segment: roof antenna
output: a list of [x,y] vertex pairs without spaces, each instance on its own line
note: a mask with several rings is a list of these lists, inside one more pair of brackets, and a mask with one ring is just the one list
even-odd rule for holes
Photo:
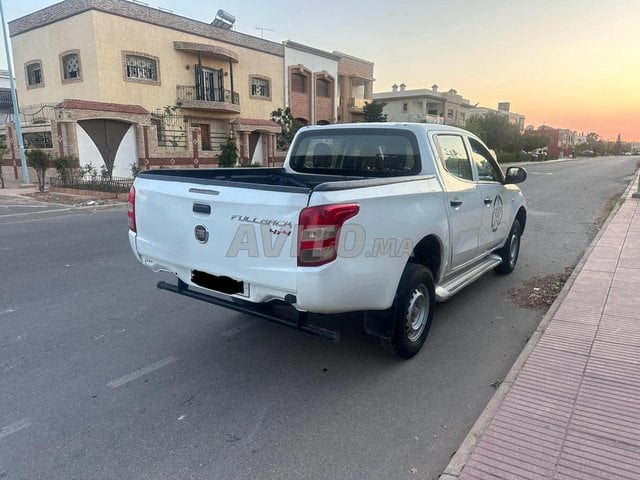
[[263,27],[257,26],[255,28],[256,30],[260,30],[261,34],[261,37],[263,40],[264,36],[264,31],[266,31],[275,32],[276,30],[271,29]]

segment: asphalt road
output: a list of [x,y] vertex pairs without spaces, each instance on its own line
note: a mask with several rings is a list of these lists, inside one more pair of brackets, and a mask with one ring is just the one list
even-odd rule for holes
[[596,222],[612,199],[621,194],[635,172],[637,157],[587,159],[527,166],[529,178],[523,186],[530,210],[518,267],[510,277],[488,274],[438,308],[432,331],[422,352],[408,363],[391,359],[365,338],[356,315],[326,321],[342,332],[342,341],[336,344],[156,289],[155,282],[172,276],[154,274],[135,261],[126,239],[127,218],[125,208],[50,213],[0,217],[0,479],[418,479],[437,478],[494,392],[493,383],[503,378],[545,312],[518,308],[507,293],[530,278],[562,273],[578,261],[597,231]]

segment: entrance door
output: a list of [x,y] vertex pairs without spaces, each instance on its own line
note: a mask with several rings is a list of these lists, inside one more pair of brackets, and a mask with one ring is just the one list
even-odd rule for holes
[[212,150],[210,130],[209,124],[197,124],[201,132],[201,140],[202,150],[207,151]]
[[203,76],[204,92],[205,96],[204,100],[209,101],[220,102],[224,101],[223,72],[222,68],[221,70],[203,68]]

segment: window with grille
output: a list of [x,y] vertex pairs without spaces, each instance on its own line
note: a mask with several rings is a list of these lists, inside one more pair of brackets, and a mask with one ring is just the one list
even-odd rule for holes
[[293,73],[291,79],[291,89],[296,92],[307,93],[307,80],[306,76],[298,73]]
[[257,77],[251,77],[251,96],[262,97],[270,97],[270,82],[268,79]]
[[26,65],[27,79],[27,83],[29,87],[35,86],[39,86],[44,83],[42,71],[42,66],[40,62],[34,62]]
[[330,82],[324,79],[318,79],[316,83],[316,96],[321,97],[330,97],[331,93]]
[[140,80],[144,80],[158,82],[158,71],[157,62],[155,59],[143,56],[127,54],[125,58],[126,77],[129,79]]
[[81,70],[79,54],[74,52],[62,56],[62,71],[64,80],[75,80],[81,78]]

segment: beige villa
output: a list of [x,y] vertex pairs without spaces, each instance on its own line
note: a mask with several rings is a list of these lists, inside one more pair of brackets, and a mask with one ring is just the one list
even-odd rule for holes
[[[276,134],[281,130],[270,119],[271,112],[285,105],[283,77],[284,67],[284,45],[125,0],[67,0],[12,21],[9,25],[25,143],[26,148],[44,148],[54,155],[78,156],[81,165],[112,165],[114,176],[130,176],[132,166],[212,166],[217,164],[217,154],[230,136],[236,139],[241,163],[268,164],[274,163]],[[8,123],[5,132],[9,152],[4,158],[19,164],[15,131]]]

